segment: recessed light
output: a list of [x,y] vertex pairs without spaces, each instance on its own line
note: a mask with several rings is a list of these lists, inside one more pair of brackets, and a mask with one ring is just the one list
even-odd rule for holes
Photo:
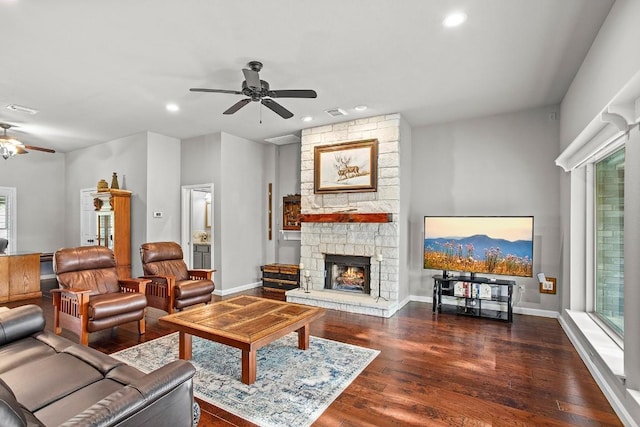
[[354,109],[357,111],[365,111],[368,107],[365,105],[359,105],[354,107]]
[[467,18],[466,14],[460,12],[457,12],[447,15],[443,21],[443,26],[450,28],[459,26],[465,22]]
[[304,122],[307,122],[312,121],[313,118],[310,116],[304,116],[300,119]]
[[166,105],[166,110],[170,112],[178,112],[180,109],[178,105],[174,103],[170,103]]

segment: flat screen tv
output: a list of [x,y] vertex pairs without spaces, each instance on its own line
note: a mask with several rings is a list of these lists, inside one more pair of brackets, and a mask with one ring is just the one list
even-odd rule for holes
[[487,274],[532,277],[533,247],[533,216],[424,216],[424,269],[429,269],[458,272],[482,273]]

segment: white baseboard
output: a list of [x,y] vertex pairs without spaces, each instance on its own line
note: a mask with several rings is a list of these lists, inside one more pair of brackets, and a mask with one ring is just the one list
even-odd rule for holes
[[513,309],[513,314],[519,314],[535,316],[542,317],[555,318],[559,318],[560,316],[559,312],[549,310],[545,310],[523,307],[519,307],[515,306]]
[[215,289],[213,293],[215,295],[221,296],[225,296],[233,294],[262,286],[262,281],[252,283],[243,285],[228,289]]

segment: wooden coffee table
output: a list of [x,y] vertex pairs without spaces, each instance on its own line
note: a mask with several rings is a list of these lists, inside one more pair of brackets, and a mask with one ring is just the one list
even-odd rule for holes
[[161,317],[158,322],[162,325],[171,326],[179,331],[179,358],[189,360],[192,356],[192,335],[237,348],[242,351],[242,383],[251,384],[256,380],[257,350],[262,347],[294,331],[298,331],[298,348],[306,351],[309,347],[309,330],[311,322],[325,314],[326,309],[250,296],[240,296],[234,298]]

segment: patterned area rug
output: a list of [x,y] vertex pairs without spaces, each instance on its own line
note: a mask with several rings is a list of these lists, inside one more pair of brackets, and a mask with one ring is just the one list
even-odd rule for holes
[[[192,362],[197,370],[194,380],[194,392],[196,397],[261,426],[281,427],[286,426],[298,427],[311,425],[331,403],[362,371],[379,353],[379,351],[310,336],[310,350],[304,351],[297,348],[297,334],[292,333],[258,350],[257,359],[257,380],[252,386],[241,383],[241,352],[237,349],[193,336]],[[148,373],[178,358],[178,334],[174,333],[116,353],[112,356]]]

